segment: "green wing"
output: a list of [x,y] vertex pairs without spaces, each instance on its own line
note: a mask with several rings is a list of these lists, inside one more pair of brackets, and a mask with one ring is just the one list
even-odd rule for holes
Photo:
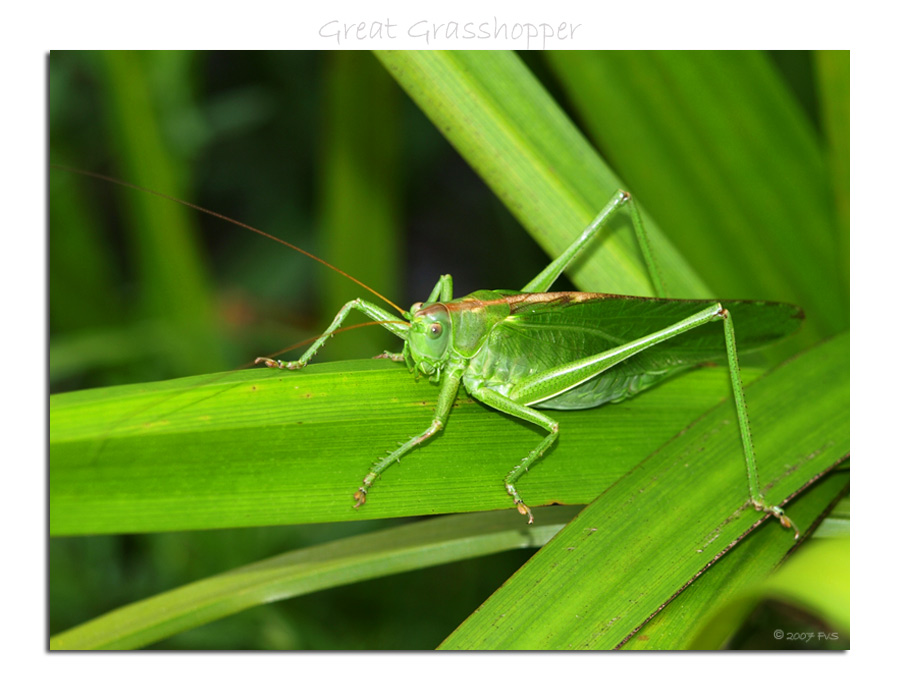
[[[552,293],[525,295],[509,293],[510,315],[492,330],[470,368],[474,376],[501,392],[529,374],[603,352],[676,323],[714,304],[715,300],[678,300],[581,293]],[[587,408],[613,401],[621,401],[678,372],[703,363],[725,359],[724,337],[721,323],[710,323],[646,350],[565,393],[537,406],[546,408],[569,409]],[[738,350],[744,352],[770,344],[798,329],[803,319],[802,310],[790,304],[753,301],[722,301],[734,320]]]

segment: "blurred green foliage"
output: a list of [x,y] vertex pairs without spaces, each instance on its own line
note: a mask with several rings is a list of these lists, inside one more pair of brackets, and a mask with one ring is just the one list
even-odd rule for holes
[[[520,236],[515,222],[368,53],[110,53],[54,52],[50,58],[50,162],[111,175],[196,203],[245,222],[319,254],[406,307],[429,292],[439,274],[453,271],[459,290],[522,284],[545,260],[536,246]],[[361,294],[326,269],[263,238],[159,198],[65,172],[49,172],[51,387],[54,391],[158,379],[232,368],[316,334],[348,296]],[[391,342],[381,330],[368,329],[346,335],[323,350],[320,360],[365,356]],[[340,243],[340,232],[355,229],[366,237],[385,229],[376,250]],[[213,339],[200,347],[177,319],[190,308],[195,325],[206,325]],[[147,220],[160,210],[179,222]],[[414,272],[403,273],[408,261],[415,261]],[[159,291],[168,280],[175,291]]]
[[[50,162],[118,177],[220,211],[321,255],[405,306],[427,295],[440,273],[453,273],[457,290],[518,287],[540,269],[546,257],[371,55],[364,53],[52,52],[48,62]],[[784,54],[696,55],[670,62],[664,54],[524,54],[524,59],[638,196],[640,201],[719,295],[774,297],[803,304],[812,315],[804,344],[849,326],[849,244],[845,128],[849,57],[793,52]],[[48,173],[50,378],[52,392],[225,370],[320,332],[345,298],[357,295],[325,269],[270,241],[162,199],[55,169]],[[515,552],[328,591],[251,610],[165,641],[161,648],[433,648],[529,556]],[[133,600],[279,552],[380,527],[374,523],[55,539],[49,550],[49,630],[52,634]],[[710,95],[701,64],[748,71],[764,96],[775,94],[796,130],[790,134],[761,133],[759,141],[746,144],[725,179],[705,156],[707,141],[719,144],[731,159],[728,133],[692,141],[687,130],[728,92],[728,81]],[[365,356],[396,345],[380,328],[341,335],[319,359]],[[779,171],[780,166],[744,171],[740,161],[768,147],[798,152],[807,170]],[[771,248],[780,248],[771,278],[740,283],[739,271]],[[765,191],[760,219],[732,218],[731,195],[750,202]],[[799,227],[827,241],[809,256],[790,239]],[[356,228],[370,233],[374,248],[344,243]],[[783,188],[807,187],[808,199],[779,198]],[[835,284],[810,301],[819,283],[812,267]],[[630,138],[610,137],[609,124],[635,132]],[[615,108],[633,116],[602,124]],[[668,157],[662,166],[651,135]],[[801,182],[798,173],[811,173],[815,182]],[[736,237],[715,246],[719,234]],[[820,197],[824,186],[837,204]],[[787,212],[780,223],[772,205]],[[796,288],[783,281],[802,277]]]

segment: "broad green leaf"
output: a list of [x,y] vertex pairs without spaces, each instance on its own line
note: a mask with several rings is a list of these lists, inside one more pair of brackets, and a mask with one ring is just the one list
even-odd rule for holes
[[[618,647],[703,571],[761,523],[760,514],[749,506],[745,471],[740,453],[729,450],[734,409],[724,403],[711,411],[621,479],[581,513],[443,643],[442,649],[594,649]],[[771,503],[782,503],[839,464],[849,454],[849,335],[842,335],[781,366],[746,388],[763,489]],[[784,553],[795,544],[790,532],[781,532]],[[785,412],[784,396],[792,396],[791,408]],[[781,528],[776,522],[767,522],[766,528]]]
[[[517,56],[511,52],[404,51],[400,52],[376,52],[380,60],[422,110],[552,258],[560,254],[623,185]],[[649,295],[653,293],[627,216],[622,216],[611,232],[568,276],[583,290]],[[672,247],[650,217],[643,217],[673,296],[708,298],[709,290]]]
[[[140,532],[348,520],[511,508],[511,502],[502,485],[504,474],[541,438],[541,432],[482,406],[461,392],[444,432],[385,472],[360,510],[352,509],[352,496],[374,459],[430,423],[438,389],[425,381],[415,382],[407,369],[382,360],[315,364],[293,374],[264,369],[55,395],[50,398],[50,531],[52,535]],[[712,367],[679,377],[624,403],[593,410],[560,413],[561,435],[559,442],[519,484],[529,505],[588,503],[635,464],[731,392],[725,370]],[[741,455],[736,428],[730,446]]]
[[432,519],[290,552],[208,578],[121,608],[50,638],[50,649],[134,649],[251,607],[332,587],[406,571],[517,548],[542,546],[577,513],[578,507],[544,509],[540,525],[528,527],[516,512],[471,514]]

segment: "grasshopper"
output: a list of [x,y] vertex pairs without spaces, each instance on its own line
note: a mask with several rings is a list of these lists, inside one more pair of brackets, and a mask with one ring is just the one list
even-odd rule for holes
[[[415,304],[400,317],[359,297],[343,306],[330,325],[296,362],[260,357],[255,362],[283,370],[302,370],[354,310],[362,313],[405,341],[401,353],[386,352],[378,356],[406,364],[415,377],[424,376],[441,388],[431,424],[374,464],[354,494],[356,509],[364,504],[376,479],[403,456],[444,429],[461,384],[474,399],[502,413],[527,421],[545,430],[548,434],[506,474],[504,486],[519,512],[533,522],[533,515],[516,488],[520,479],[559,438],[559,423],[541,411],[586,409],[625,400],[678,373],[725,356],[729,370],[747,469],[750,499],[755,508],[777,517],[785,527],[797,528],[779,506],[767,503],[760,487],[738,360],[733,313],[741,320],[740,342],[743,349],[757,349],[798,329],[804,312],[792,304],[757,301],[683,300],[667,298],[638,209],[629,193],[619,190],[578,238],[521,290],[482,290],[454,299],[452,276],[443,274],[426,300]],[[639,297],[597,293],[548,291],[553,283],[580,255],[617,211],[627,208],[657,297]],[[712,322],[722,322],[723,338]]]

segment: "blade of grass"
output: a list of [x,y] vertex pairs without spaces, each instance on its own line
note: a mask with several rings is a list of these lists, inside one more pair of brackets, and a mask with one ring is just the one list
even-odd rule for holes
[[[140,532],[348,520],[508,508],[512,505],[501,484],[509,464],[520,457],[522,443],[537,438],[536,429],[513,421],[461,394],[443,433],[386,472],[363,508],[354,511],[352,496],[376,455],[429,423],[438,392],[429,383],[412,381],[407,370],[382,360],[314,364],[298,374],[258,370],[56,395],[50,398],[50,535]],[[715,367],[687,374],[623,403],[591,411],[567,412],[560,417],[563,438],[547,457],[546,468],[536,469],[521,483],[530,505],[589,502],[646,455],[730,393],[726,371]]]
[[[749,506],[745,472],[740,453],[728,452],[734,420],[733,407],[723,403],[626,475],[580,514],[443,643],[442,649],[588,649],[615,648],[623,643],[705,569],[761,523],[760,514]],[[754,421],[754,435],[762,486],[770,502],[781,503],[844,460],[849,452],[849,336],[844,334],[775,369],[746,388],[748,406]],[[781,532],[784,553],[795,544],[790,532]],[[783,412],[784,395],[793,397],[790,412]],[[774,520],[765,527],[781,529]]]
[[148,645],[177,633],[241,611],[250,607],[351,583],[517,548],[541,547],[578,512],[578,507],[543,509],[540,524],[529,528],[517,512],[483,513],[445,517],[401,526],[290,552],[189,584],[118,609],[50,638],[50,649],[132,649]]
[[[375,52],[379,59],[423,111],[552,258],[572,242],[573,232],[581,231],[622,184],[517,56],[510,52],[406,51],[398,52]],[[611,232],[569,275],[580,289],[646,295],[652,292],[627,216],[611,227]],[[654,251],[667,274],[666,281],[675,296],[709,296],[709,290],[668,242],[650,217],[643,218],[654,243]]]

